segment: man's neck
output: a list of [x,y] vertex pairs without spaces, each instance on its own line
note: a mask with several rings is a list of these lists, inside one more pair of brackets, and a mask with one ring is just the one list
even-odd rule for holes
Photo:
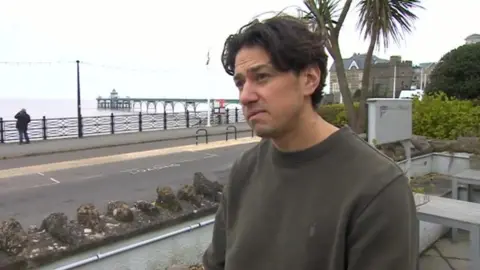
[[298,122],[298,126],[297,126],[289,132],[280,138],[271,139],[278,150],[285,152],[292,152],[307,149],[321,142],[338,130],[338,128],[325,121],[317,113],[306,113]]

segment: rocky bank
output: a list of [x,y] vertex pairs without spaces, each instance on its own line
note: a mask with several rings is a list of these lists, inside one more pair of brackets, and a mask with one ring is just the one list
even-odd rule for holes
[[[476,137],[460,137],[456,140],[448,140],[430,139],[426,137],[414,135],[411,141],[414,147],[412,150],[412,157],[418,156],[435,152],[448,152],[452,153],[457,152],[472,153],[470,154],[480,155],[480,140]],[[396,161],[400,161],[405,159],[405,151],[403,147],[400,143],[394,143],[377,146],[377,148],[388,156]]]
[[156,200],[151,202],[143,201],[137,201],[132,206],[122,201],[112,201],[102,208],[89,203],[83,204],[78,207],[75,220],[69,220],[65,213],[50,213],[42,222],[40,228],[33,226],[26,228],[13,218],[0,223],[0,269],[33,269],[41,265],[78,252],[150,231],[214,213],[218,207],[218,203],[223,187],[220,183],[207,179],[202,173],[196,172],[194,176],[193,183],[182,187],[176,192],[170,187],[156,187]]

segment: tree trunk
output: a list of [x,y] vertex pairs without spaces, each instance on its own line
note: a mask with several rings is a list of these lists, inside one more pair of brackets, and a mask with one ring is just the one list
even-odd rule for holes
[[370,76],[372,64],[373,53],[376,43],[377,36],[377,32],[375,30],[373,34],[372,34],[365,61],[362,80],[360,100],[359,101],[359,106],[357,116],[355,131],[361,133],[366,132],[366,126],[365,128],[367,116],[366,100],[368,96],[369,85],[370,81]]
[[356,119],[357,119],[352,97],[348,84],[347,77],[346,78],[345,68],[343,64],[343,59],[339,47],[338,40],[331,40],[331,48],[328,48],[330,54],[334,60],[335,67],[340,90],[345,108],[349,125],[353,130],[356,125]]

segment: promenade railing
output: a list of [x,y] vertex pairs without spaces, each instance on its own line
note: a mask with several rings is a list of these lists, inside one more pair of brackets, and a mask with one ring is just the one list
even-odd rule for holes
[[[79,138],[100,135],[106,135],[147,131],[176,129],[181,128],[195,128],[207,126],[207,111],[194,112],[188,111],[175,113],[167,112],[150,114],[141,112],[134,114],[128,114],[116,115],[112,112],[111,115],[82,117],[80,121],[81,129],[78,128],[79,121],[77,117],[57,118],[48,118],[45,116],[39,119],[32,119],[28,127],[28,133],[30,140],[46,140],[58,138]],[[237,107],[233,109],[225,109],[224,113],[220,113],[212,111],[211,118],[211,126],[244,122],[244,117],[242,113]],[[0,116],[0,143],[18,142],[19,138],[18,130],[16,128],[16,120],[4,120]]]

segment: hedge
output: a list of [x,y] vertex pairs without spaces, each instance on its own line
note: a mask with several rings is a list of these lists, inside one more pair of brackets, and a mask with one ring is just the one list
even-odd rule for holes
[[[455,139],[461,136],[471,136],[480,137],[480,106],[472,101],[466,100],[457,100],[453,98],[449,98],[443,93],[426,95],[420,100],[414,98],[412,115],[413,123],[413,133],[417,135],[426,136],[431,138],[446,139]],[[343,104],[323,105],[318,110],[319,114],[326,120],[335,125],[340,127],[347,124],[346,113]]]

